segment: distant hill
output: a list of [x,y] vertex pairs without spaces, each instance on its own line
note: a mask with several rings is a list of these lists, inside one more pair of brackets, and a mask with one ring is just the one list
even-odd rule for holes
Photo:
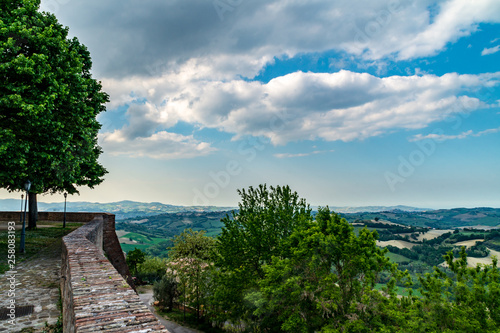
[[495,227],[500,226],[500,208],[494,208],[481,207],[477,208],[462,208],[446,209],[415,212],[411,212],[399,210],[376,212],[366,212],[342,214],[348,221],[353,222],[357,220],[371,220],[378,219],[411,226],[438,228],[444,229],[449,228],[454,228],[474,226]]
[[[120,202],[104,203],[80,202],[67,202],[67,212],[108,212],[116,215],[116,219],[119,220],[141,216],[151,216],[165,213],[190,212],[194,211],[201,212],[223,211],[235,209],[231,207],[199,206],[180,206],[164,204],[156,202],[150,203],[144,203],[132,201],[118,201]],[[20,200],[12,199],[0,199],[0,211],[17,211],[21,209]],[[39,202],[38,207],[39,211],[63,211],[64,207],[64,202],[56,203],[47,203]]]
[[[330,206],[330,210],[340,213],[350,221],[377,218],[400,224],[440,228],[473,226],[477,225],[492,226],[500,225],[500,208],[476,208],[472,209],[464,208],[434,210],[400,205],[398,206],[364,206],[360,207],[338,206]],[[195,212],[216,212],[236,210],[236,207],[196,206],[181,206],[165,204],[157,202],[149,203],[130,201],[121,201],[109,203],[75,202],[67,202],[67,212],[107,212],[115,214],[117,220],[133,219],[139,217],[148,217],[170,213]],[[0,199],[0,211],[15,211],[20,210],[20,200],[12,199]],[[64,211],[64,202],[48,203],[38,202],[39,211]],[[315,211],[318,207],[312,207]]]
[[344,206],[338,207],[330,206],[330,210],[332,210],[338,213],[349,213],[370,212],[394,211],[418,212],[429,211],[432,209],[424,208],[420,208],[408,206],[398,205],[396,206],[366,206],[354,207]]
[[[388,241],[393,239],[406,240],[399,234],[424,230],[428,228],[447,229],[470,227],[489,229],[500,227],[500,209],[490,208],[476,208],[472,209],[456,208],[457,209],[426,211],[404,211],[399,209],[371,212],[366,211],[355,213],[339,213],[359,230],[363,224],[380,231],[380,240]],[[147,216],[144,215],[120,220],[116,226],[124,251],[132,250],[137,247],[146,250],[155,255],[165,256],[168,245],[166,241],[179,234],[186,228],[191,228],[195,230],[205,230],[207,235],[216,236],[220,233],[223,226],[221,220],[229,211],[184,211],[173,213],[165,213]],[[389,227],[395,229],[396,236],[391,234],[388,239],[385,233]],[[407,231],[405,226],[413,226],[414,231]],[[367,210],[368,207],[359,207],[360,210]],[[337,206],[333,211],[340,212]],[[419,229],[414,227],[426,227]]]

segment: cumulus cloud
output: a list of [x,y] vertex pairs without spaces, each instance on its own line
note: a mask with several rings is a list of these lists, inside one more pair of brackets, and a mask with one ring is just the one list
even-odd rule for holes
[[109,154],[126,156],[134,158],[141,157],[147,157],[157,159],[184,159],[207,155],[216,150],[208,143],[199,141],[190,136],[186,136],[174,133],[170,133],[166,131],[160,131],[148,137],[138,137],[131,140],[123,130],[115,130],[114,132],[99,134],[99,140],[100,144]]
[[[143,122],[137,121],[138,131],[133,131],[127,127],[123,129],[123,135],[146,133],[154,127],[155,123],[150,123],[151,118],[166,129],[180,120],[201,127],[215,128],[235,135],[234,140],[246,135],[267,137],[275,145],[292,141],[321,139],[329,141],[341,140],[346,141],[359,140],[401,129],[417,129],[455,114],[466,113],[491,106],[482,100],[481,88],[499,85],[500,72],[476,75],[460,75],[452,73],[441,76],[429,75],[378,77],[364,73],[357,73],[343,70],[336,73],[311,73],[297,72],[273,79],[267,83],[240,80],[222,81],[195,81],[186,80],[175,90],[172,84],[180,76],[176,72],[158,79],[144,79],[141,84],[134,78],[137,88],[134,93],[138,100],[152,91],[165,92],[150,98],[156,106],[142,106],[147,120]],[[128,89],[123,89],[122,94],[128,95]]]
[[434,133],[426,135],[418,134],[409,139],[410,142],[421,141],[421,140],[430,139],[441,142],[443,141],[459,139],[464,139],[470,137],[478,137],[489,134],[500,132],[500,126],[499,128],[495,128],[482,131],[475,133],[471,130],[466,131],[461,133],[457,135],[449,135]]
[[500,2],[493,0],[478,0],[474,1],[464,0],[451,0],[441,4],[439,13],[432,24],[429,24],[425,29],[403,43],[398,51],[398,59],[407,59],[432,55],[438,51],[443,49],[447,43],[456,41],[461,37],[469,35],[477,30],[478,23],[496,23],[500,22]]

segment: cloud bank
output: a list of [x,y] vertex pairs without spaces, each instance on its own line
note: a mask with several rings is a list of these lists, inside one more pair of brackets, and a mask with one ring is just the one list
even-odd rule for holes
[[[42,0],[42,9],[54,11],[61,23],[70,25],[70,31],[88,46],[95,60],[94,72],[102,81],[105,90],[111,95],[110,110],[127,106],[125,126],[101,134],[100,141],[107,152],[134,157],[147,156],[164,159],[207,155],[215,150],[212,143],[198,140],[194,134],[178,134],[171,128],[182,121],[196,128],[212,128],[232,135],[234,141],[246,136],[266,137],[275,145],[304,140],[345,141],[361,140],[401,130],[424,128],[455,113],[468,112],[489,106],[476,91],[498,84],[499,73],[472,75],[447,74],[442,76],[425,75],[380,77],[344,70],[333,73],[295,72],[276,77],[265,83],[252,80],[268,65],[280,58],[304,54],[317,54],[333,50],[361,60],[377,63],[421,58],[434,55],[443,50],[451,43],[480,29],[480,23],[500,23],[500,2],[496,0],[451,0],[445,1],[415,0],[359,1],[354,11],[352,1],[315,0],[306,2],[269,0],[227,1],[223,11],[214,1],[94,0],[65,2],[53,0]],[[484,48],[483,55],[495,53],[497,48]]]
[[[181,121],[203,128],[212,128],[234,135],[234,140],[246,135],[269,138],[274,145],[303,140],[347,141],[360,140],[404,129],[419,129],[458,113],[467,113],[490,106],[483,99],[482,89],[499,85],[500,73],[472,75],[446,74],[442,76],[429,75],[395,76],[381,78],[368,74],[343,70],[335,73],[311,73],[297,72],[276,78],[267,83],[241,80],[223,81],[201,81],[185,78],[179,73],[171,73],[160,78],[144,78],[138,85],[138,78],[116,81],[107,81],[104,88],[112,94],[112,100],[125,101],[134,105],[135,101],[147,98],[150,102],[144,105],[130,107],[128,113],[130,123],[118,132],[125,141],[149,136],[157,129],[165,130]],[[134,95],[129,95],[129,88],[135,84]],[[138,110],[143,110],[140,117],[136,116]]]

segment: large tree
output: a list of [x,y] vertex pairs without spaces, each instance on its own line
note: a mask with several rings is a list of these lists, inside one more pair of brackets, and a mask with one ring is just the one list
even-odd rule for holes
[[262,328],[272,328],[272,332],[317,332],[321,330],[334,332],[341,331],[370,331],[376,328],[371,322],[374,303],[380,296],[378,292],[373,290],[378,278],[379,273],[390,268],[389,258],[385,257],[385,251],[376,246],[377,233],[364,228],[356,235],[352,226],[343,218],[326,208],[319,208],[316,220],[296,229],[289,239],[291,254],[288,258],[273,257],[273,261],[263,266],[265,278],[259,281],[260,289],[246,298],[255,305],[256,309],[254,313],[259,320]]
[[196,310],[197,320],[200,320],[202,315],[202,309],[207,309],[208,301],[208,297],[211,292],[213,280],[211,277],[213,263],[212,262],[213,254],[215,243],[215,239],[206,235],[204,230],[198,231],[194,231],[190,228],[185,230],[174,238],[174,246],[170,248],[169,257],[169,261],[167,265],[167,271],[174,276],[177,282],[181,300],[184,305],[184,315],[185,313],[185,306],[188,305]]
[[101,84],[91,77],[91,64],[90,52],[76,38],[68,39],[68,28],[59,24],[55,16],[49,13],[39,12],[40,0],[0,1],[0,160],[2,166],[0,170],[0,186],[10,191],[22,190],[26,180],[30,180],[32,184],[29,195],[30,203],[30,228],[36,227],[36,194],[61,192],[66,191],[71,194],[78,193],[77,186],[88,186],[92,188],[102,182],[106,169],[96,161],[102,151],[97,142],[97,134],[101,126],[95,117],[105,109],[105,104],[108,100],[108,95],[101,91]]
[[[254,309],[249,302],[245,301],[245,297],[259,288],[258,283],[265,276],[264,265],[270,263],[273,257],[286,258],[290,256],[289,238],[295,229],[312,221],[311,209],[305,200],[301,198],[287,186],[268,187],[260,184],[257,188],[252,187],[237,191],[241,197],[238,211],[222,219],[224,226],[217,240],[217,254],[216,265],[219,269],[217,280],[218,287],[214,295],[215,306],[219,307],[219,313],[226,315],[236,322],[240,319],[248,319],[252,317]],[[224,321],[226,317],[219,320]]]

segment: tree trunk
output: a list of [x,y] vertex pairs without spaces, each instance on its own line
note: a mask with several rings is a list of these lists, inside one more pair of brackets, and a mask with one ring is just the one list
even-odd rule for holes
[[29,192],[29,211],[28,226],[27,230],[35,229],[37,226],[38,215],[37,204],[37,197],[36,199],[37,194]]

